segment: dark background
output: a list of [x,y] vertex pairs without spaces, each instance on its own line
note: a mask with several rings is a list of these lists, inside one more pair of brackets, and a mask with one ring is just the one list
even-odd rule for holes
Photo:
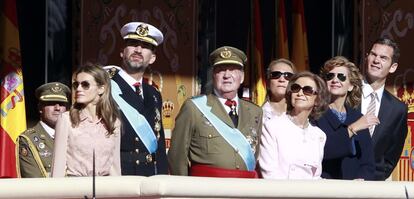
[[[38,120],[38,113],[36,109],[36,100],[34,96],[34,90],[43,83],[57,81],[70,85],[70,78],[74,62],[77,48],[73,44],[73,28],[78,16],[74,13],[79,10],[80,1],[58,0],[48,0],[26,1],[18,0],[17,5],[21,47],[27,117],[29,124]],[[250,0],[199,0],[198,5],[199,28],[198,37],[198,53],[200,64],[204,64],[210,52],[219,46],[228,45],[246,50],[248,42],[248,34],[250,23]],[[316,1],[304,1],[305,17],[307,33],[310,71],[317,73],[324,62],[332,56],[332,3],[344,4],[347,14],[342,14],[338,17],[344,17],[349,21],[353,21],[353,1],[339,0],[320,0]],[[264,69],[273,58],[272,52],[275,18],[275,1],[261,0],[261,10],[264,56]],[[347,44],[340,53],[352,60],[352,32],[353,24],[341,24],[336,30],[339,36],[347,30]],[[285,0],[288,35],[291,36],[291,1]],[[206,76],[207,71],[200,70],[198,76]],[[48,52],[45,52],[45,45],[49,45]],[[49,62],[46,69],[46,58]],[[46,30],[46,20],[49,25]],[[289,37],[290,44],[293,38]]]

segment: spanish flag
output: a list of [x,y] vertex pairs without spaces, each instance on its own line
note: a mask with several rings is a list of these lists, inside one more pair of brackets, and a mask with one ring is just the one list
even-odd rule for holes
[[298,71],[302,71],[309,70],[309,63],[307,39],[307,35],[305,22],[304,9],[303,0],[293,0],[292,3],[293,14],[292,18],[293,28],[293,40],[292,53],[291,57],[292,61],[295,65]]
[[287,29],[286,23],[285,6],[285,2],[286,1],[282,0],[281,1],[277,1],[276,6],[277,4],[276,11],[277,9],[276,29],[276,40],[277,38],[276,45],[276,53],[275,57],[277,58],[281,58],[290,59],[289,54],[289,47]]
[[258,105],[261,106],[264,102],[266,98],[266,86],[264,69],[263,60],[263,48],[262,33],[261,20],[260,7],[259,0],[254,0],[252,7],[252,15],[251,23],[252,21],[251,30],[251,39],[250,46],[251,53],[250,51],[251,74],[250,72],[251,77],[250,81],[252,86],[252,101]]
[[16,2],[15,0],[4,0],[2,3],[0,21],[0,41],[1,45],[0,56],[1,60],[0,65],[1,84],[0,91],[1,106],[0,147],[0,178],[10,178],[17,177],[16,168],[16,160],[17,154],[15,150],[15,143],[16,139],[26,128],[25,99],[24,101],[23,79],[21,67],[21,61],[19,37],[18,25],[17,21]]

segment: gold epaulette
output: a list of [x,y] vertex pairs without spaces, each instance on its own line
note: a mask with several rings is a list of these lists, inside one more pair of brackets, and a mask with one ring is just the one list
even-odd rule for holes
[[106,71],[108,72],[110,78],[111,78],[116,75],[119,71],[117,68],[113,67],[112,67]]

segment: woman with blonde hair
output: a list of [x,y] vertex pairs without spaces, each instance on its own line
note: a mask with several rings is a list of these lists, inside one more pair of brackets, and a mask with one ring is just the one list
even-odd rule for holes
[[[56,125],[56,133],[53,164],[52,171],[52,177],[77,176],[92,176],[95,169],[96,176],[121,175],[120,160],[120,128],[119,113],[116,104],[111,95],[111,88],[109,74],[99,66],[90,64],[79,68],[74,72],[72,85],[74,96],[74,103],[69,111],[62,114],[59,118]],[[95,168],[93,168],[93,155],[95,158]]]
[[310,72],[301,72],[292,76],[288,84],[286,93],[287,113],[277,117],[273,117],[264,123],[260,146],[259,156],[258,160],[263,178],[270,179],[319,179],[322,171],[322,166],[323,152],[326,136],[322,130],[312,124],[312,121],[317,120],[327,107],[329,100],[329,96],[324,81],[318,76]]
[[287,106],[285,98],[286,89],[289,81],[292,76],[296,73],[296,68],[292,62],[283,58],[279,58],[281,59],[273,60],[269,65],[267,71],[267,88],[268,86],[267,95],[267,101],[262,105],[263,113],[263,118],[264,122],[274,116],[279,116],[285,113]]
[[378,119],[372,115],[363,116],[357,109],[360,105],[361,101],[362,86],[361,75],[358,69],[352,62],[348,61],[345,57],[337,56],[325,62],[320,74],[325,79],[329,91],[331,95],[331,99],[328,110],[324,114],[317,122],[317,126],[323,130],[327,136],[327,139],[324,151],[323,170],[322,177],[336,179],[355,179],[372,180],[374,176],[374,157],[372,144],[369,132],[367,128],[371,125],[378,123]]

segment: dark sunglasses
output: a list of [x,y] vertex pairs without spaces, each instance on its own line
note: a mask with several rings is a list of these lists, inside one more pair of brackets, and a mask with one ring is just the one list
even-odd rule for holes
[[305,95],[309,96],[317,94],[317,90],[316,92],[311,86],[306,86],[302,87],[298,84],[295,83],[291,85],[291,92],[294,93],[298,93],[301,89]]
[[88,90],[90,87],[90,83],[87,81],[85,81],[79,82],[76,81],[72,83],[72,87],[75,91],[79,86],[79,85],[83,88],[81,89]]
[[293,73],[287,72],[274,71],[270,73],[270,79],[278,79],[282,76],[287,80],[289,80],[293,75]]
[[327,73],[325,76],[326,81],[328,81],[332,80],[335,76],[342,82],[346,81],[346,77],[347,78],[345,74],[341,73]]

